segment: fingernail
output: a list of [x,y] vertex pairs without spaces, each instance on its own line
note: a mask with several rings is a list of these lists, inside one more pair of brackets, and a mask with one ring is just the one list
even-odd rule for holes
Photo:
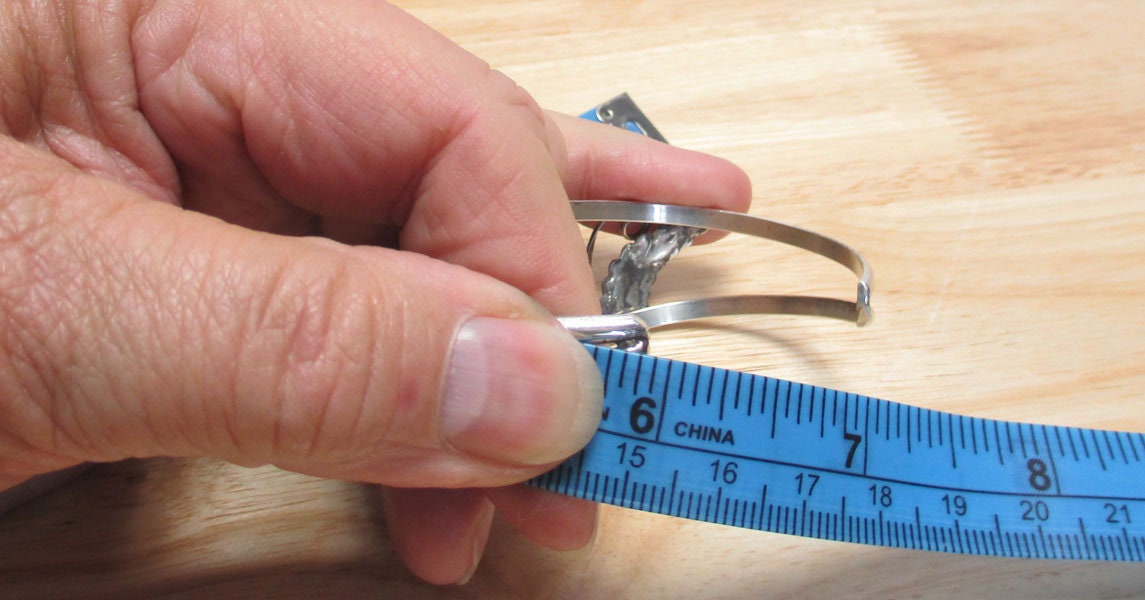
[[465,323],[455,337],[445,383],[440,418],[441,429],[448,443],[461,452],[504,463],[538,465],[559,461],[582,448],[596,430],[601,415],[602,386],[600,373],[589,353],[565,331],[556,326],[533,321],[476,317]]

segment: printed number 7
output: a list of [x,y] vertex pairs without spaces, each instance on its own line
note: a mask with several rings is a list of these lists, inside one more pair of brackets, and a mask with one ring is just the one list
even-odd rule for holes
[[863,439],[861,435],[857,434],[844,432],[843,435],[844,439],[852,443],[848,451],[845,463],[845,468],[851,468],[856,451]]

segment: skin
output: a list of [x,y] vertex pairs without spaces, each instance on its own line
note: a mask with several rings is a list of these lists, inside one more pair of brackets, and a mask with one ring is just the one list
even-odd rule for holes
[[[434,584],[465,582],[480,559],[494,510],[536,542],[561,550],[582,547],[594,534],[596,506],[513,484],[542,472],[584,444],[599,415],[599,376],[581,371],[552,315],[595,313],[596,294],[568,198],[617,198],[746,210],[751,190],[743,172],[723,160],[663,145],[623,131],[545,112],[513,81],[390,4],[373,0],[306,1],[9,0],[0,9],[0,490],[68,465],[149,456],[212,456],[244,465],[273,464],[303,473],[382,484],[390,539],[413,572]],[[470,323],[480,330],[535,343],[535,352],[515,352],[474,376],[494,392],[528,393],[529,404],[505,405],[506,420],[457,421],[443,398],[460,398],[451,366]]]

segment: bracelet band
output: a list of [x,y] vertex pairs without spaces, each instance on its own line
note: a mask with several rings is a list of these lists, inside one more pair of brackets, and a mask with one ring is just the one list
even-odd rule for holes
[[[663,225],[677,226],[660,235],[655,227],[641,233],[610,266],[609,275],[602,283],[602,307],[608,312],[621,313],[636,320],[625,322],[625,327],[635,330],[642,324],[646,330],[634,336],[645,340],[635,345],[646,346],[647,330],[674,324],[712,317],[749,314],[778,314],[820,316],[849,321],[863,327],[871,322],[873,315],[870,303],[873,274],[869,265],[860,253],[843,243],[815,232],[755,216],[727,211],[692,207],[622,201],[573,201],[572,205],[575,218],[581,222]],[[657,272],[699,233],[709,229],[745,234],[786,244],[823,256],[847,268],[859,278],[855,301],[815,296],[783,295],[743,295],[702,298],[647,306],[647,300]],[[616,342],[614,333],[608,344],[627,347]]]

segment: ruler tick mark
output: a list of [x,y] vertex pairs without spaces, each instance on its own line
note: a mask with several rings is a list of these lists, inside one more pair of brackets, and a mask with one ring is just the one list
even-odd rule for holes
[[636,367],[633,379],[632,386],[633,394],[638,394],[641,372],[645,361],[647,357],[643,355],[636,355]]
[[986,426],[987,424],[986,420],[980,420],[981,426],[984,452],[989,453],[990,451],[989,441],[989,437]]
[[1116,458],[1116,454],[1111,441],[1110,440],[1109,433],[1106,431],[1101,431],[1102,436],[1106,444],[1111,460]]
[[1080,460],[1074,440],[1074,435],[1072,429],[1066,430],[1067,439],[1069,443],[1072,455],[1074,462],[1079,462]]
[[749,381],[749,396],[747,404],[747,415],[748,417],[752,416],[752,413],[755,396],[755,391],[756,387],[754,378]]
[[1058,452],[1060,456],[1064,458],[1066,454],[1063,442],[1061,436],[1061,427],[1053,427],[1052,430],[1053,430],[1058,447]]
[[970,427],[972,452],[974,455],[978,455],[979,451],[977,438],[977,434],[975,426],[976,419],[971,417],[970,422]]
[[701,376],[705,370],[697,368],[695,376],[695,380],[691,388],[692,392],[691,405],[697,407],[699,396]]
[[826,415],[826,399],[827,393],[825,390],[819,389],[820,409],[820,420],[819,436],[821,439],[825,437]]
[[724,419],[725,402],[727,397],[728,380],[730,377],[730,373],[725,371],[724,374],[724,379],[719,399],[718,416],[718,420],[722,423]]
[[[772,410],[771,417],[772,419],[770,432],[770,436],[773,440],[776,434],[776,430],[778,411],[778,382],[774,382],[776,383],[775,393],[772,396]],[[769,384],[773,381],[772,379]]]
[[[684,389],[686,377],[687,377],[688,363],[683,363],[683,371],[680,378],[677,394],[676,393],[677,398],[683,399],[684,395]],[[699,369],[698,365],[696,368]],[[673,363],[669,363],[670,365]]]
[[[1043,437],[1046,444],[1046,455],[1049,461],[1050,471],[1051,469],[1053,487],[1058,495],[1062,495],[1061,480],[1053,453],[1050,447],[1048,435],[1045,426],[1041,426]],[[1034,440],[1036,448],[1036,436],[1031,424],[1031,438]]]
[[814,421],[815,406],[816,396],[820,394],[820,389],[813,387],[809,396],[807,423],[813,423]]
[[1090,430],[1091,437],[1094,443],[1094,449],[1097,456],[1100,464],[1103,471],[1107,470],[1107,466],[1098,441],[1096,435],[1096,431]]
[[802,420],[802,410],[804,398],[804,386],[800,385],[798,386],[797,401],[795,415],[795,421],[796,425],[801,424]]
[[[721,372],[713,369],[709,371],[708,383],[705,398],[705,404],[710,405],[712,401],[716,374]],[[726,370],[725,373],[725,381],[726,383]]]
[[1082,451],[1086,459],[1090,459],[1091,457],[1088,445],[1085,440],[1083,432],[1079,431],[1076,431],[1078,440],[1081,443]]
[[[647,392],[650,395],[654,393],[654,388],[658,381],[657,378],[658,365],[662,362],[651,357],[652,369],[648,379]],[[670,378],[670,376],[665,378],[665,388]],[[673,363],[669,362],[668,366],[670,370]]]
[[734,396],[734,400],[733,409],[738,411],[740,404],[740,399],[742,384],[744,373],[738,371],[736,379],[736,386]]
[[[656,441],[660,440],[669,398],[668,393],[668,386],[665,384],[663,394],[661,398],[660,407],[660,412],[656,424],[656,432],[654,438]],[[670,380],[672,369],[674,363],[669,362],[667,371],[666,380]]]
[[911,422],[910,414],[912,409],[909,407],[907,408],[906,429],[906,433],[907,453],[911,454],[913,450],[912,447]]

